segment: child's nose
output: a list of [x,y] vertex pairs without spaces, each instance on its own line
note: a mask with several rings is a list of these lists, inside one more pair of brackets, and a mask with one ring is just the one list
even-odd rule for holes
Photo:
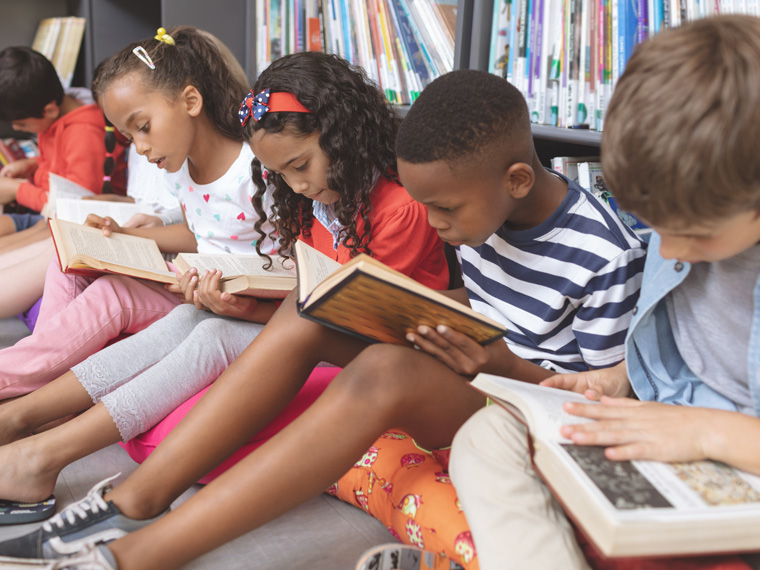
[[150,146],[143,142],[136,142],[137,141],[134,142],[137,153],[143,156],[147,156],[150,150]]

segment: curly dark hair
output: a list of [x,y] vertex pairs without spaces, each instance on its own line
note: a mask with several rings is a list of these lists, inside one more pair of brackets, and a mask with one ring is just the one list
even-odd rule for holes
[[57,73],[51,62],[41,54],[27,47],[18,46],[5,48],[0,53],[0,120],[9,122],[30,118],[42,118],[46,104],[54,101],[60,106],[63,100],[64,92]]
[[396,143],[396,151],[399,159],[414,164],[428,163],[440,160],[451,166],[484,159],[490,160],[497,153],[516,152],[515,158],[529,162],[533,151],[529,114],[524,98],[518,90],[502,78],[484,71],[472,70],[456,70],[439,77],[427,86],[413,104],[399,130]]
[[[319,145],[330,161],[326,178],[328,187],[340,196],[332,206],[339,221],[344,227],[340,242],[351,251],[351,257],[361,253],[370,254],[371,207],[369,197],[377,174],[397,182],[394,142],[400,120],[377,86],[370,82],[363,71],[336,55],[319,52],[302,52],[285,56],[273,62],[258,78],[252,91],[256,93],[268,88],[273,92],[288,92],[293,94],[311,113],[269,112],[252,125],[254,132],[262,129],[268,133],[288,132],[300,137],[319,132]],[[268,216],[262,205],[268,182],[273,186],[273,206],[268,218],[276,229],[280,255],[285,256],[299,235],[309,236],[313,220],[312,201],[294,192],[279,174],[269,173],[267,182],[263,180],[261,163],[255,158],[252,165],[253,180],[258,189],[252,203],[259,216],[254,228],[264,237],[261,227]],[[364,225],[363,235],[357,235],[357,206]],[[256,250],[266,257],[260,249],[260,239]]]
[[[237,110],[241,99],[248,90],[248,84],[232,68],[212,36],[205,32],[189,26],[171,28],[168,32],[175,41],[175,46],[150,38],[129,45],[103,63],[92,83],[92,90],[97,100],[101,99],[108,86],[114,81],[131,72],[138,72],[146,85],[173,96],[187,85],[195,86],[203,98],[204,110],[220,132],[230,139],[242,142],[247,139],[248,131],[242,128],[237,119]],[[137,47],[143,47],[155,65],[155,69],[151,69],[132,52]]]

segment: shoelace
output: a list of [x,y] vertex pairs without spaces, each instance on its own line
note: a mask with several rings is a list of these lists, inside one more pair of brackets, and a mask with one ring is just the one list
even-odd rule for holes
[[54,525],[61,529],[67,524],[75,524],[77,516],[84,521],[88,515],[88,511],[94,514],[108,509],[108,506],[102,496],[110,489],[109,483],[114,479],[121,475],[121,472],[102,481],[92,488],[86,496],[82,499],[65,508],[62,512],[54,516],[42,524],[42,529],[47,532],[52,532]]

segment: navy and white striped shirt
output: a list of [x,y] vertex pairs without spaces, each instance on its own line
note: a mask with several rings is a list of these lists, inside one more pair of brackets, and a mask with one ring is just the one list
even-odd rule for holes
[[644,246],[628,227],[604,203],[570,180],[567,194],[559,208],[545,221],[535,228],[519,231],[510,230],[503,226],[482,245],[477,247],[461,246],[457,248],[465,285],[472,308],[504,324],[508,329],[505,341],[516,355],[547,368],[560,372],[577,371],[613,365],[624,358],[624,340],[640,288],[645,258]]

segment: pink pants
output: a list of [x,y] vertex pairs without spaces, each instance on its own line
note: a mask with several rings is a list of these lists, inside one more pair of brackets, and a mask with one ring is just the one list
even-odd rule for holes
[[121,334],[138,332],[171,311],[180,301],[165,289],[163,284],[114,275],[107,275],[94,278],[79,277],[62,274],[55,256],[48,268],[38,322],[32,335],[23,339],[13,346],[0,351],[0,400],[26,394],[55,379],[83,360],[101,349]]

